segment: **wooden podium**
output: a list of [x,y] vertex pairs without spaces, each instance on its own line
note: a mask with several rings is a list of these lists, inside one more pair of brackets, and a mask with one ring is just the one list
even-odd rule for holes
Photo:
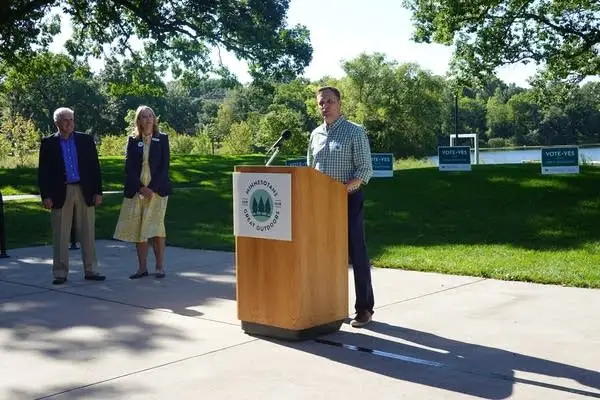
[[[234,226],[244,223],[252,224],[248,210],[257,210],[256,202],[248,200],[257,189],[259,183],[271,188],[273,193],[280,195],[268,182],[268,176],[283,174],[291,178],[289,211],[291,211],[291,236],[284,240],[248,236],[262,233],[236,234],[235,241],[236,249],[237,301],[238,318],[242,321],[242,329],[249,334],[289,340],[306,340],[322,334],[337,331],[348,314],[348,260],[347,195],[344,185],[310,167],[235,166],[237,177],[252,176],[254,181],[245,188],[234,187]],[[245,201],[238,198],[236,210],[236,196],[245,197]],[[272,210],[270,203],[263,209]],[[245,207],[243,212],[238,207]]]

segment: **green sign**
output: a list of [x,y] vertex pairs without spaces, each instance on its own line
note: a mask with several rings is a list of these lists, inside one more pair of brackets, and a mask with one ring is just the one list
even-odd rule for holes
[[579,162],[578,147],[569,146],[571,147],[559,147],[541,148],[541,158],[542,162],[541,166],[542,170],[542,174],[573,173],[579,173]]
[[466,146],[438,146],[438,163],[440,171],[471,171],[471,154],[470,147]]
[[393,177],[393,171],[394,157],[392,153],[372,153],[373,177]]

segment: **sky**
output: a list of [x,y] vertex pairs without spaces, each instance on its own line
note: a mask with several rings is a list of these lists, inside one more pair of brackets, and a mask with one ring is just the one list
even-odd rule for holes
[[[342,64],[343,60],[350,60],[362,53],[384,53],[388,59],[399,63],[413,62],[435,74],[443,75],[447,72],[453,48],[436,44],[418,44],[410,40],[413,30],[410,12],[402,7],[400,0],[291,0],[288,12],[288,25],[303,24],[309,29],[313,48],[313,58],[303,75],[313,81],[327,75],[339,78],[343,76]],[[529,87],[527,79],[535,74],[535,66],[518,64],[499,68],[496,75],[506,83],[514,83],[522,87]],[[241,82],[247,83],[250,79],[245,62],[238,60],[233,55],[222,52],[221,56],[224,63],[238,78]],[[51,49],[59,52],[64,42],[70,35],[71,30],[67,19],[63,19],[63,32],[56,40]],[[92,63],[92,68],[97,70],[102,67],[101,62]]]

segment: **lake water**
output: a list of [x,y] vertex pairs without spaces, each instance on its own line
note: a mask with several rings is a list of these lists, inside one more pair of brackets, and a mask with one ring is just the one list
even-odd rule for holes
[[[525,161],[536,161],[541,162],[541,149],[512,149],[514,150],[483,151],[479,150],[479,164],[513,164],[522,163]],[[579,148],[579,156],[580,160],[600,162],[600,147],[595,147],[591,148]],[[428,159],[437,166],[438,164],[438,155],[428,157]],[[475,164],[475,157],[474,150],[471,150],[471,156],[472,164]]]

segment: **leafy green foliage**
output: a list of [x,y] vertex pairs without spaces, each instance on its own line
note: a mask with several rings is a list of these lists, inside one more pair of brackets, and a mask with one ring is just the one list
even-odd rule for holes
[[286,129],[290,130],[291,135],[283,144],[281,151],[282,154],[306,154],[308,139],[308,133],[303,128],[303,122],[300,114],[286,107],[279,105],[274,105],[270,107],[270,111],[263,116],[260,122],[259,132],[255,142],[257,146],[266,149],[270,148]]
[[390,151],[400,156],[414,155],[423,156],[434,151],[442,110],[441,98],[443,90],[442,81],[435,79],[431,74],[412,64],[404,64],[399,66],[394,62],[386,60],[383,54],[376,53],[372,55],[362,54],[355,59],[344,63],[344,69],[347,75],[347,81],[342,82],[342,107],[347,116],[364,126],[372,139],[374,151]]
[[541,113],[540,108],[535,102],[531,92],[522,92],[511,97],[507,102],[509,109],[509,115],[513,125],[514,139],[515,145],[536,145],[539,141],[538,128],[541,122]]
[[493,137],[488,140],[488,146],[491,148],[500,148],[507,147],[509,144],[506,139],[499,137]]
[[128,59],[120,61],[113,58],[106,61],[102,76],[103,80],[108,83],[106,89],[108,94],[113,97],[133,96],[138,97],[160,97],[165,95],[166,91],[166,86],[159,75],[161,71],[159,67],[145,59]]
[[231,127],[234,122],[233,110],[230,104],[224,102],[219,108],[215,119],[213,124],[215,129],[209,131],[211,135],[211,139],[215,142],[220,142],[229,134]]
[[[287,27],[285,23],[290,0],[239,1],[235,0],[207,0],[203,1],[187,0],[115,0],[42,0],[33,2],[19,0],[2,3],[0,16],[0,58],[12,63],[32,51],[34,46],[45,48],[51,38],[59,29],[56,19],[43,18],[51,7],[59,7],[70,17],[73,27],[73,37],[64,45],[72,56],[93,57],[124,55],[138,63],[147,58],[154,60],[156,65],[164,69],[170,68],[175,77],[187,70],[208,72],[211,68],[209,57],[211,47],[223,48],[250,62],[252,74],[257,78],[290,79],[302,72],[312,56],[308,30],[302,26]],[[143,51],[134,50],[130,40],[134,36],[143,43]]]
[[121,135],[103,135],[100,140],[98,147],[98,152],[101,157],[116,156],[124,156],[126,151],[127,141],[127,135],[123,134]]
[[477,133],[484,136],[486,129],[486,103],[480,98],[461,97],[459,100],[459,124],[461,127],[461,133]]
[[47,17],[51,8],[56,2],[52,0],[45,0],[32,2],[28,0],[12,0],[0,2],[0,59],[6,59],[13,60],[17,59],[24,54],[28,54],[34,43],[45,47],[49,45],[53,36],[59,33],[60,29],[60,22],[57,16],[50,18]]
[[0,160],[3,160],[9,157],[11,150],[12,145],[8,138],[4,135],[0,135]]
[[222,154],[232,155],[243,154],[248,154],[252,152],[253,138],[253,134],[251,126],[246,122],[239,122],[231,125],[229,134],[224,138],[222,148]]
[[24,165],[26,156],[40,148],[39,147],[41,138],[41,134],[35,125],[31,120],[25,118],[20,115],[15,116],[10,118],[4,119],[0,125],[0,135],[6,139],[10,145],[10,154],[16,158],[20,164],[17,165]]
[[105,105],[105,100],[100,93],[98,83],[91,73],[87,65],[73,62],[66,55],[43,52],[34,56],[23,58],[17,65],[11,66],[4,64],[0,65],[0,74],[5,76],[0,82],[0,92],[3,106],[10,110],[9,114],[19,114],[27,116],[36,122],[38,129],[46,134],[54,131],[53,116],[54,109],[65,106],[73,108],[75,112],[76,129],[95,131],[100,127],[98,115],[102,115],[100,109]]
[[[114,134],[126,136],[131,133],[133,116],[138,105],[151,105],[159,119],[160,129],[173,137],[180,133],[186,136],[176,145],[177,151],[195,154],[237,154],[241,151],[263,152],[273,144],[284,129],[290,129],[294,136],[281,148],[285,156],[305,154],[308,134],[322,122],[316,103],[316,90],[320,85],[331,84],[340,88],[342,95],[342,111],[350,120],[366,126],[373,152],[393,152],[396,157],[420,157],[435,154],[437,145],[448,144],[449,134],[457,133],[478,133],[480,147],[498,145],[490,139],[502,137],[504,145],[519,146],[600,143],[600,82],[590,82],[581,86],[537,77],[531,89],[524,89],[492,78],[481,87],[467,87],[457,90],[453,80],[434,75],[413,64],[400,64],[390,61],[382,54],[363,54],[343,64],[347,75],[336,79],[325,77],[316,83],[298,78],[288,82],[256,81],[246,86],[226,79],[189,74],[184,78],[165,82],[159,77],[160,71],[149,59],[137,65],[129,59],[121,62],[109,60],[104,70],[93,74],[87,65],[73,61],[68,56],[42,52],[20,67],[0,65],[0,115],[6,118],[19,114],[28,116],[44,134],[53,131],[52,112],[56,107],[70,105],[75,109],[76,129],[90,133],[102,143],[103,136]],[[106,146],[104,154],[121,154],[121,144]],[[1,165],[33,164],[36,160],[25,159],[5,162]]]
[[505,138],[511,137],[513,133],[512,129],[513,125],[510,116],[510,107],[505,103],[503,103],[496,95],[489,98],[487,104],[487,115],[488,137],[492,138],[496,137]]
[[563,78],[580,79],[585,76],[600,74],[600,56],[596,47],[600,42],[600,2],[587,0],[542,0],[538,1],[516,0],[477,0],[473,1],[451,0],[404,0],[404,5],[412,11],[415,25],[414,39],[419,42],[455,45],[455,70],[464,83],[475,77],[483,81],[492,75],[495,68],[509,63],[534,61],[546,67],[548,75],[556,79]]
[[198,120],[197,115],[202,109],[202,103],[201,99],[192,97],[191,92],[183,81],[172,81],[167,84],[167,92],[165,96],[164,116],[167,117],[174,129],[179,132],[190,134],[195,133]]
[[169,140],[171,152],[172,155],[181,154],[192,154],[203,155],[210,154],[211,150],[210,139],[205,135],[192,136],[183,134],[176,134],[174,135],[169,135]]

